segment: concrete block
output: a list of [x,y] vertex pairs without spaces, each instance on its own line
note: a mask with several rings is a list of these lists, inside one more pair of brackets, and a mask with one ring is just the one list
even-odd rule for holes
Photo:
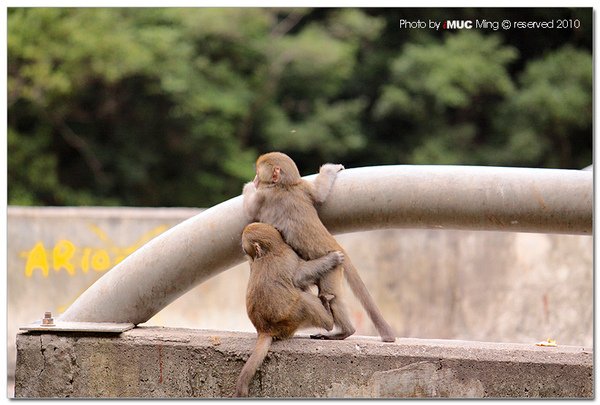
[[[393,343],[384,343],[372,337],[352,337],[342,341],[319,341],[300,335],[288,340],[274,343],[265,361],[258,371],[250,387],[250,396],[276,398],[397,398],[404,397],[499,398],[593,398],[593,352],[591,348],[571,346],[539,347],[534,344],[487,343],[449,340],[400,339]],[[16,398],[185,398],[189,397],[224,398],[232,396],[236,378],[254,346],[256,335],[251,333],[145,327],[131,330],[118,335],[24,333],[17,335]]]

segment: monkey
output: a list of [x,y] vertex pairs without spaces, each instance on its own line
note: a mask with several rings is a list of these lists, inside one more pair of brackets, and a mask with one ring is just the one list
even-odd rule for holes
[[243,209],[250,221],[258,221],[271,224],[281,232],[284,240],[302,259],[309,260],[321,257],[329,252],[338,250],[345,253],[344,265],[328,273],[318,281],[319,296],[323,304],[330,307],[334,319],[334,323],[338,328],[338,333],[312,335],[311,338],[341,340],[353,334],[355,330],[350,320],[341,294],[344,274],[354,294],[359,300],[371,319],[384,342],[395,342],[395,332],[383,317],[347,254],[319,219],[316,207],[325,201],[332,187],[338,172],[344,169],[343,165],[327,163],[320,167],[319,173],[313,182],[302,179],[294,161],[284,153],[272,152],[260,155],[256,162],[256,175],[253,181],[245,184],[243,188]]
[[247,287],[246,298],[247,313],[258,334],[256,345],[239,376],[236,385],[236,396],[248,396],[249,384],[258,368],[263,361],[273,341],[291,337],[297,329],[307,327],[318,327],[331,331],[333,327],[333,318],[329,309],[322,305],[320,300],[308,288],[344,261],[344,254],[338,251],[334,251],[314,260],[304,261],[284,241],[279,232],[271,225],[260,223],[251,223],[245,227],[242,233],[242,246],[250,264],[250,275]]

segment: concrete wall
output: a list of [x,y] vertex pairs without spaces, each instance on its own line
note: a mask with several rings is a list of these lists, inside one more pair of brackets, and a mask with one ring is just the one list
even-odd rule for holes
[[8,374],[14,376],[15,354],[15,336],[19,326],[40,319],[47,310],[57,315],[64,311],[77,297],[113,266],[129,254],[152,238],[187,218],[201,211],[197,209],[62,208],[32,208],[8,207],[8,341]]
[[[297,336],[290,340],[275,342],[262,366],[250,386],[250,396],[277,398],[299,397],[362,398],[417,397],[490,398],[591,398],[593,394],[593,353],[588,347],[540,347],[530,344],[485,343],[443,340],[401,339],[394,343],[382,343],[377,338],[351,337],[343,341],[320,341]],[[19,354],[17,367],[16,396],[23,398],[173,398],[192,397],[219,398],[232,396],[236,379],[255,342],[255,334],[160,328],[137,328],[117,336],[34,334],[19,335],[17,342]]]
[[[401,337],[457,339],[497,342],[536,342],[552,336],[562,345],[592,346],[593,339],[593,249],[591,236],[580,236],[438,230],[382,230],[336,236],[348,252],[385,316]],[[192,209],[63,208],[30,208],[8,207],[8,314],[9,376],[14,374],[15,352],[15,337],[18,326],[41,318],[46,310],[59,315],[82,292],[113,265],[154,236],[200,211]],[[241,264],[209,280],[170,305],[145,324],[150,325],[238,331],[254,331],[245,314],[244,297],[248,268],[247,264]],[[375,335],[375,330],[349,290],[347,296],[358,335]]]

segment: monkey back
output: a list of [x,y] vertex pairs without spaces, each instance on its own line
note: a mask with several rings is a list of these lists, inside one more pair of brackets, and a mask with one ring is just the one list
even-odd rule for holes
[[318,258],[332,251],[341,249],[337,242],[322,223],[319,217],[309,190],[309,186],[304,179],[300,184],[290,187],[272,187],[260,190],[266,194],[258,215],[258,221],[271,224],[280,231],[286,243],[291,246],[300,257],[305,260],[310,260]]

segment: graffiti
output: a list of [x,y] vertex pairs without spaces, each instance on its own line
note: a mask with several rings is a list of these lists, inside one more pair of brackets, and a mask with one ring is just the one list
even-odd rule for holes
[[80,272],[84,274],[90,271],[99,272],[105,272],[111,268],[151,239],[165,231],[169,227],[165,225],[159,226],[144,234],[132,245],[125,247],[120,247],[115,244],[102,229],[95,225],[89,225],[90,230],[102,241],[103,247],[95,247],[79,246],[70,240],[62,239],[58,241],[50,248],[46,247],[43,242],[37,242],[30,251],[21,252],[20,256],[25,258],[25,276],[29,278],[33,276],[34,272],[40,272],[46,278],[52,274],[51,270],[55,272],[65,271],[69,276],[75,276]]

